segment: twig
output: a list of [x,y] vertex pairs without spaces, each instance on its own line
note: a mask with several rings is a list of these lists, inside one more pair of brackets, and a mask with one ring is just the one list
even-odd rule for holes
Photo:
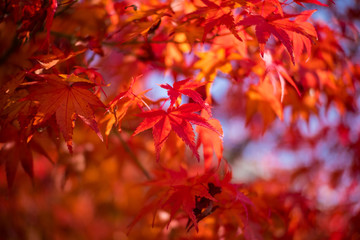
[[78,2],[78,0],[75,0],[69,3],[67,2],[65,3],[61,3],[61,5],[63,5],[67,4],[66,6],[57,12],[56,11],[55,16],[61,15],[61,14],[71,8],[74,4]]
[[127,153],[128,153],[138,168],[141,170],[148,180],[151,180],[151,177],[149,173],[142,164],[134,153],[129,146],[125,140],[124,140],[119,132],[115,130],[113,130],[113,131],[117,137],[118,137],[122,144],[122,145]]

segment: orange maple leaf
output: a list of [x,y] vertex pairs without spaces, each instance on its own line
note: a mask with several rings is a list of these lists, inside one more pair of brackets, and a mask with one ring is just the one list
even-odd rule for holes
[[273,91],[274,89],[272,84],[269,79],[265,79],[257,85],[252,85],[246,95],[247,95],[248,100],[246,104],[246,119],[247,125],[256,113],[258,113],[262,116],[264,124],[263,129],[263,134],[267,128],[275,119],[277,115],[283,121],[283,109],[277,93]]
[[131,79],[132,80],[129,87],[126,91],[120,93],[109,103],[108,110],[113,114],[108,114],[100,121],[106,122],[106,126],[105,135],[109,136],[110,133],[113,126],[116,126],[118,131],[121,131],[121,126],[122,120],[126,115],[127,113],[132,107],[137,106],[140,108],[145,105],[149,109],[151,108],[147,104],[142,97],[142,96],[151,89],[146,90],[139,94],[135,94],[133,90],[134,84],[137,78],[137,77]]

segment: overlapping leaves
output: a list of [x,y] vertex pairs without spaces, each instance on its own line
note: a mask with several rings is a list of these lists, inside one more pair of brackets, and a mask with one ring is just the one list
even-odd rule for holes
[[[190,176],[186,170],[181,168],[179,171],[165,169],[155,172],[156,176],[156,180],[147,183],[150,187],[148,192],[150,201],[142,209],[129,226],[129,232],[140,219],[151,212],[156,214],[159,209],[169,211],[170,215],[167,226],[177,217],[181,216],[181,212],[185,212],[188,222],[187,230],[190,231],[193,226],[198,232],[198,224],[201,220],[215,212],[220,215],[227,211],[224,207],[229,204],[227,207],[237,208],[239,206],[244,209],[246,216],[247,207],[252,205],[251,200],[246,196],[240,192],[241,186],[234,184],[230,182],[232,176],[230,172],[226,172],[225,176],[222,178],[215,172],[211,170],[195,176]],[[153,220],[155,222],[155,214]]]

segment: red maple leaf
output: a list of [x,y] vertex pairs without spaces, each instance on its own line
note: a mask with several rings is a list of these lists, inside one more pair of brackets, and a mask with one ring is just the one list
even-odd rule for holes
[[178,107],[169,107],[167,111],[161,110],[154,110],[142,113],[137,116],[142,117],[146,119],[138,126],[133,135],[136,135],[148,129],[153,128],[153,134],[156,153],[156,158],[158,162],[160,156],[160,152],[163,145],[172,130],[188,145],[194,154],[197,159],[200,160],[194,140],[195,140],[195,135],[191,123],[197,125],[208,128],[217,133],[221,136],[221,133],[215,128],[205,119],[199,115],[195,113],[203,109],[201,105],[194,103],[187,103],[189,104],[184,104]]
[[168,194],[168,200],[161,206],[164,207],[169,206],[171,210],[170,215],[169,224],[177,212],[181,208],[184,210],[194,225],[196,230],[198,231],[197,218],[193,211],[196,206],[196,197],[201,198],[203,197],[213,201],[217,201],[209,194],[208,189],[198,182],[194,184],[189,186],[186,185],[174,186]]
[[236,29],[236,25],[234,21],[234,18],[231,11],[225,13],[224,9],[220,6],[214,3],[207,0],[202,0],[203,3],[207,5],[211,10],[211,8],[215,10],[216,10],[216,15],[207,20],[207,21],[204,28],[204,32],[202,40],[203,43],[206,39],[206,35],[216,26],[225,25],[226,29],[227,27],[231,33],[240,41],[242,41],[241,37],[238,34]]
[[[48,120],[51,116],[55,114],[57,124],[68,146],[70,152],[72,152],[72,136],[74,124],[74,120],[79,117],[96,132],[100,139],[103,140],[94,117],[94,109],[98,107],[105,107],[104,105],[89,89],[96,85],[89,83],[87,79],[76,78],[77,82],[71,84],[67,81],[63,81],[56,77],[55,79],[48,76],[49,78],[43,82],[35,84],[33,89],[30,94],[24,99],[27,100],[39,101],[39,105],[34,125],[40,124]],[[71,74],[68,81],[74,80]]]
[[265,17],[258,15],[252,15],[248,16],[244,19],[238,22],[237,25],[241,25],[245,27],[255,25],[255,33],[259,43],[260,51],[262,57],[264,54],[265,45],[269,38],[271,34],[275,36],[285,47],[290,55],[292,61],[295,65],[294,46],[292,42],[292,36],[289,35],[290,32],[298,33],[310,39],[311,40],[317,37],[316,33],[310,29],[305,28],[303,23],[300,24],[295,21],[291,21],[289,18],[295,17],[300,15],[296,15],[284,14],[283,16],[280,14],[271,14]]
[[207,34],[211,32],[215,27],[223,25],[240,41],[242,41],[241,37],[238,35],[232,11],[233,7],[233,3],[229,1],[224,1],[219,5],[211,1],[207,0],[201,0],[207,7],[201,7],[197,10],[187,15],[190,19],[192,15],[193,16],[205,15],[204,27],[204,31],[202,39],[202,42],[205,42]]
[[5,144],[3,148],[0,151],[0,155],[1,159],[4,159],[5,163],[6,177],[9,188],[12,187],[15,177],[17,169],[19,162],[20,162],[23,168],[28,175],[33,179],[33,159],[32,154],[27,144],[23,142],[15,141],[17,142],[12,142]]
[[180,81],[174,83],[172,88],[169,84],[161,84],[160,87],[167,89],[167,93],[170,98],[170,105],[174,106],[173,105],[177,102],[176,101],[182,94],[187,96],[191,98],[192,100],[200,105],[205,109],[210,110],[209,104],[204,101],[199,93],[193,89],[203,86],[206,83],[189,82],[190,78]]
[[10,124],[3,127],[0,131],[0,144],[2,144],[0,151],[0,165],[5,164],[6,177],[8,186],[10,188],[12,187],[16,174],[19,163],[21,164],[23,169],[30,178],[34,179],[33,160],[32,150],[42,155],[46,158],[52,163],[53,163],[52,159],[41,145],[33,138],[28,142],[24,140],[21,134],[13,125]]
[[[222,179],[219,174],[212,170],[194,176],[190,176],[187,170],[180,168],[180,172],[169,169],[165,169],[154,172],[156,176],[154,180],[147,183],[150,188],[147,195],[149,199],[148,203],[144,206],[138,215],[134,219],[128,227],[129,229],[128,234],[140,219],[150,212],[155,212],[160,209],[167,211],[170,215],[167,227],[177,214],[183,210],[189,219],[186,228],[188,232],[193,226],[198,232],[198,222],[214,212],[218,212],[218,214],[229,213],[233,212],[240,213],[245,212],[246,216],[248,210],[247,206],[253,206],[252,201],[244,194],[240,190],[243,186],[231,183],[232,176],[231,171],[226,169]],[[236,222],[240,225],[244,225],[244,222]],[[154,214],[153,225],[154,227],[155,216]]]
[[163,171],[155,172],[157,179],[148,183],[152,188],[148,191],[153,195],[157,195],[157,198],[152,199],[140,212],[139,214],[128,227],[130,232],[132,228],[143,216],[152,211],[160,209],[163,209],[170,212],[170,217],[167,226],[168,226],[181,209],[185,212],[190,221],[198,232],[198,222],[204,218],[197,213],[198,208],[202,207],[199,203],[199,199],[205,199],[216,202],[217,200],[213,197],[217,192],[213,193],[211,188],[205,187],[208,185],[209,179],[213,176],[214,172],[208,172],[204,174],[193,177],[188,176],[188,172],[184,169],[181,168],[179,172],[168,169],[164,169]]
[[88,79],[96,85],[97,85],[98,89],[95,92],[95,94],[97,94],[101,91],[106,97],[106,94],[102,88],[104,86],[106,86],[105,82],[102,76],[97,70],[96,68],[84,68],[79,66],[75,66],[74,74],[76,75],[80,75],[82,74],[86,75]]

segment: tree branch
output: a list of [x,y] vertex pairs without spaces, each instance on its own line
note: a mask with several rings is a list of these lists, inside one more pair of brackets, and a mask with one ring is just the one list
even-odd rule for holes
[[134,153],[131,149],[127,143],[122,137],[120,133],[116,130],[113,129],[114,134],[116,135],[121,142],[121,143],[125,150],[129,155],[134,162],[137,167],[141,170],[148,180],[151,180],[151,177],[149,173],[142,164]]

